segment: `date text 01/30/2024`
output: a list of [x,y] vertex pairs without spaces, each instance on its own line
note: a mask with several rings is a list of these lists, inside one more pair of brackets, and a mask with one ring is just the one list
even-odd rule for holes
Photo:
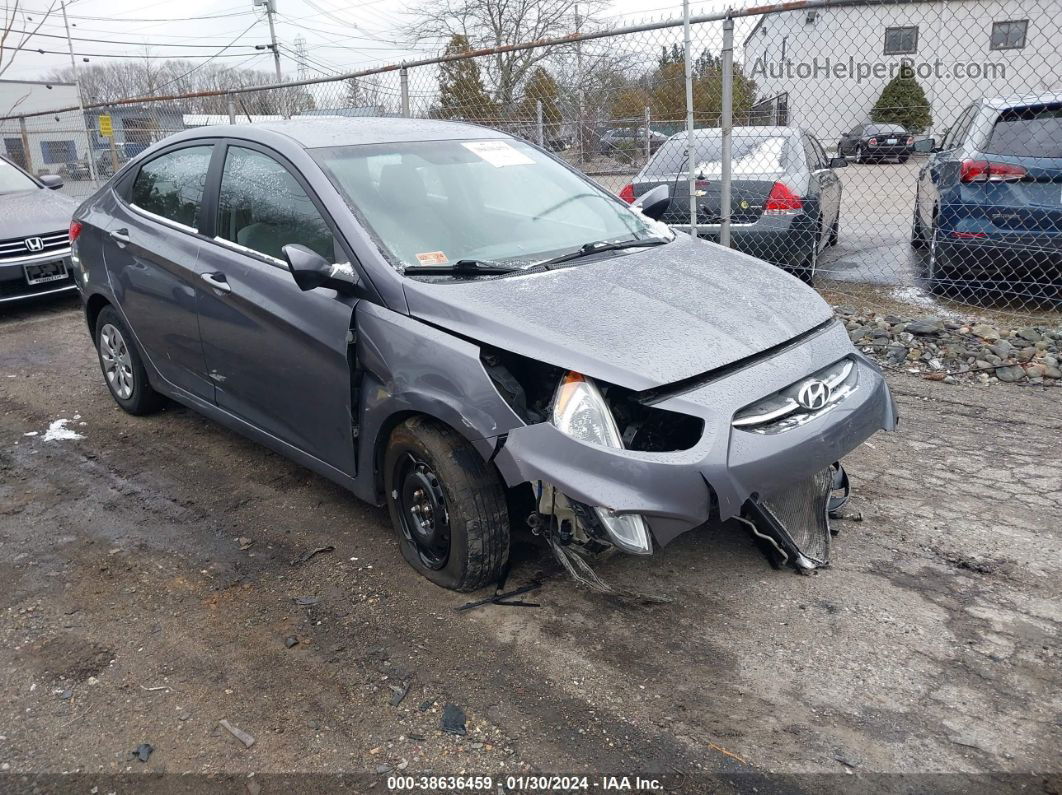
[[[664,786],[658,779],[636,776],[602,776],[593,780],[587,776],[529,775],[525,776],[506,776],[504,780],[505,789],[519,791],[561,791],[596,790],[625,793],[661,791]],[[496,782],[493,776],[472,776],[435,775],[431,776],[391,776],[386,780],[389,791],[451,792],[456,791],[494,791]]]

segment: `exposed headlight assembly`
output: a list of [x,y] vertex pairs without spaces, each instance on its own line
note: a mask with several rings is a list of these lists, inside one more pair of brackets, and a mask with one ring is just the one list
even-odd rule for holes
[[[614,418],[599,389],[592,380],[578,373],[568,372],[562,379],[553,401],[551,416],[552,423],[564,433],[580,441],[618,449],[624,449],[622,438]],[[651,545],[649,532],[643,516],[631,514],[619,515],[606,508],[596,507],[594,512],[613,542],[624,551],[636,554],[651,554]]]

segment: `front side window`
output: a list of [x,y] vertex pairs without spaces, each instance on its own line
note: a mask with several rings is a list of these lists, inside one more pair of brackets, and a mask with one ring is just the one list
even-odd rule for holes
[[1028,20],[994,22],[992,28],[990,46],[991,50],[1021,49],[1025,47]]
[[899,27],[887,28],[885,33],[884,54],[888,55],[905,54],[916,54],[918,44],[918,26],[909,26],[907,27]]
[[184,148],[164,154],[142,165],[132,187],[132,203],[137,207],[158,216],[197,230],[208,169],[213,149],[211,144]]
[[0,160],[0,194],[38,189],[40,186],[24,173],[20,170],[5,160]]
[[259,152],[231,145],[226,154],[219,196],[217,236],[221,238],[278,260],[283,260],[283,246],[290,244],[303,244],[331,262],[335,257],[334,239],[331,230],[307,194],[288,170],[273,158]]
[[671,234],[535,148],[517,140],[497,139],[489,140],[453,140],[321,148],[311,152],[348,203],[378,240],[384,253],[399,267],[447,265],[466,259],[498,261],[517,267],[577,249],[587,242],[622,240]]

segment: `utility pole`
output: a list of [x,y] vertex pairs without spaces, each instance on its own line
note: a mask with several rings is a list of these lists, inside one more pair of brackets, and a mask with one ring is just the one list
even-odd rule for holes
[[586,162],[586,148],[585,143],[590,140],[590,135],[586,129],[585,96],[582,49],[581,34],[581,21],[579,5],[575,4],[574,9],[576,40],[576,47],[578,98],[578,115],[576,136],[577,152],[577,162],[581,164]]
[[698,235],[698,218],[696,176],[696,157],[694,133],[694,112],[693,75],[691,49],[690,16],[689,0],[683,0],[683,43],[685,78],[687,149],[688,193],[690,220],[690,233],[695,239]]
[[281,64],[279,51],[276,37],[274,21],[274,16],[276,9],[275,0],[253,0],[253,6],[264,6],[266,12],[270,34],[270,44],[266,46],[272,50],[274,62],[276,79],[278,83],[282,82]]
[[[92,141],[87,125],[78,68],[74,52],[67,15],[65,8],[65,2],[60,2],[63,19],[68,45],[72,70],[75,82],[81,126],[85,128],[87,150],[86,154],[90,178],[94,182],[97,178]],[[27,150],[27,158],[29,154]]]

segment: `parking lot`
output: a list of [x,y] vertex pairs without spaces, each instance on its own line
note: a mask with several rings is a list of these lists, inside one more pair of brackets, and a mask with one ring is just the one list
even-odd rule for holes
[[[542,577],[542,587],[521,597],[538,607],[488,606],[457,612],[471,597],[433,587],[402,562],[385,512],[360,503],[329,482],[177,406],[145,419],[118,411],[105,388],[77,304],[68,300],[7,308],[0,315],[0,685],[0,762],[5,770],[30,773],[182,771],[232,775],[350,771],[381,782],[389,771],[484,774],[603,771],[661,776],[672,791],[764,790],[763,773],[802,774],[792,785],[810,791],[896,785],[875,774],[962,773],[977,778],[910,781],[914,789],[1044,790],[1057,786],[1062,729],[1060,512],[1062,508],[1062,414],[1056,392],[1036,388],[952,386],[889,373],[902,418],[898,433],[875,436],[848,459],[860,521],[842,521],[832,566],[814,577],[773,571],[737,525],[694,531],[650,559],[614,558],[601,568],[606,579],[671,595],[671,604],[648,606],[609,601],[567,581],[531,536],[517,538],[510,587]],[[845,215],[839,260],[856,262],[883,231]],[[445,704],[463,708],[469,734],[460,738],[439,731]],[[248,749],[218,725],[222,718],[255,737]],[[143,742],[155,749],[145,764],[129,756]],[[908,212],[901,196],[890,213]]]

